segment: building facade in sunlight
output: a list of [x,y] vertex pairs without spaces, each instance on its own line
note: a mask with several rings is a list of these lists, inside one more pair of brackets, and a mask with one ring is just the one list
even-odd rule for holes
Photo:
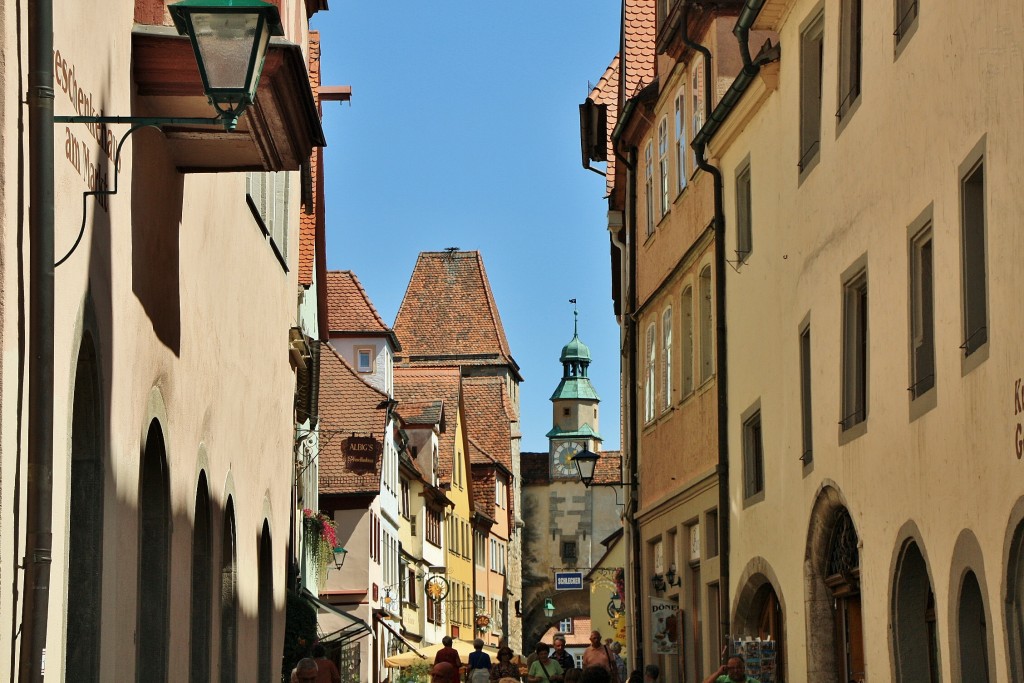
[[[54,126],[55,232],[57,258],[70,254],[56,269],[52,408],[53,412],[52,542],[45,648],[45,679],[75,681],[279,680],[294,513],[296,434],[313,426],[295,410],[310,398],[295,393],[318,336],[314,256],[324,246],[314,227],[300,238],[300,212],[313,210],[301,189],[310,185],[310,152],[324,143],[310,78],[308,17],[327,6],[319,1],[278,1],[282,33],[269,47],[256,99],[231,133],[220,125],[147,128],[128,137],[119,160],[116,147],[128,124],[63,123]],[[28,161],[24,78],[34,35],[24,30],[34,6],[6,2],[0,9],[4,49],[0,149],[5,181],[0,197],[3,225],[0,264],[0,345],[0,581],[9,588],[0,595],[0,677],[13,679],[19,651],[40,614],[22,615],[26,591],[22,588],[28,496],[28,360],[40,340],[27,337],[31,286],[29,266]],[[53,24],[54,110],[59,115],[212,116],[188,39],[179,35],[160,0],[118,1],[61,5]],[[308,305],[300,314],[297,291]],[[112,191],[84,198],[87,191]]]

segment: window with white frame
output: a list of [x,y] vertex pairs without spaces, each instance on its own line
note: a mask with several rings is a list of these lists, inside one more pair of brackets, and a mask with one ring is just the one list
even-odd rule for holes
[[[703,56],[699,56],[694,59],[691,69],[691,114],[692,120],[691,135],[696,136],[704,124],[705,104],[703,61]],[[693,167],[697,168],[696,150],[693,154]]]
[[693,294],[691,286],[686,286],[683,291],[681,298],[680,314],[681,318],[681,340],[682,344],[681,359],[681,388],[682,396],[688,396],[694,390],[694,375],[693,371],[694,359],[694,347],[693,342],[694,338],[693,321]]
[[572,625],[572,619],[562,619],[559,623],[558,631],[564,634],[569,635],[573,634]]
[[664,404],[664,408],[669,408],[672,404],[672,392],[673,388],[672,383],[673,371],[672,362],[673,350],[672,346],[673,342],[672,335],[673,330],[672,321],[672,309],[670,306],[663,315],[662,336],[662,379]]
[[680,88],[676,96],[674,105],[675,123],[678,188],[679,192],[685,188],[687,183],[686,162],[688,143],[686,132],[686,121],[685,112],[686,90],[685,85]]
[[660,209],[660,216],[665,216],[669,210],[669,163],[668,159],[669,141],[668,122],[667,117],[662,117],[658,127],[659,187]]
[[286,265],[287,261],[290,179],[290,173],[285,171],[279,172],[250,172],[246,174],[246,191],[250,202],[280,258]]
[[649,421],[654,418],[655,394],[655,378],[656,354],[655,325],[652,323],[648,328],[647,333],[646,376],[644,400],[644,409],[645,421]]
[[646,195],[645,204],[647,212],[646,225],[646,233],[648,237],[653,234],[655,227],[654,183],[654,161],[653,142],[648,140],[645,150],[645,191]]
[[355,348],[356,356],[356,368],[359,373],[370,373],[374,372],[374,349],[370,347]]

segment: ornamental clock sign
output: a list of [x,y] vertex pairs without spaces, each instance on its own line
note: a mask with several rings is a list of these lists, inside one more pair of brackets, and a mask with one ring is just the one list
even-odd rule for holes
[[576,479],[579,475],[576,467],[572,460],[575,455],[585,448],[585,444],[577,441],[567,441],[559,443],[554,449],[552,460],[552,472],[553,476],[561,479]]

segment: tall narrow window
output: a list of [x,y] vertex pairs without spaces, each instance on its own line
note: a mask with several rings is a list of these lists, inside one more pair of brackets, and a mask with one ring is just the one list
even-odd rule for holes
[[905,37],[908,36],[915,24],[918,16],[918,0],[895,0],[895,26],[894,35],[898,46]]
[[820,14],[801,32],[800,45],[800,152],[798,167],[801,172],[808,171],[817,159],[820,148],[822,104],[823,40],[824,14]]
[[800,332],[799,344],[801,420],[802,440],[802,454],[801,459],[805,465],[810,464],[813,459],[812,403],[811,366],[811,331],[809,322]]
[[648,328],[647,335],[646,374],[644,407],[645,409],[645,421],[651,421],[654,417],[655,394],[656,352],[655,325],[651,324]]
[[739,262],[746,262],[752,251],[752,229],[751,170],[749,160],[736,174],[736,257]]
[[274,608],[273,599],[273,552],[268,521],[264,520],[259,546],[258,595],[258,650],[257,654],[258,678],[259,683],[271,683],[271,673],[274,669],[272,652]]
[[283,261],[287,262],[290,183],[290,172],[281,172],[251,172],[246,174],[246,189],[250,205],[261,223],[274,248],[278,253]]
[[839,76],[839,105],[835,115],[841,122],[859,97],[861,87],[861,46],[862,0],[842,0],[841,10]]
[[681,340],[682,344],[681,361],[681,388],[682,396],[688,396],[694,389],[694,377],[693,368],[694,364],[693,327],[693,296],[692,287],[688,286],[682,292],[680,311],[681,319]]
[[987,319],[987,294],[984,167],[983,160],[979,160],[961,180],[961,211],[962,269],[964,342],[962,346],[965,356],[969,356],[988,342]]
[[102,405],[99,393],[99,376],[94,348],[90,336],[83,335],[75,375],[71,441],[71,475],[69,529],[73,543],[69,544],[68,581],[66,670],[74,673],[74,680],[86,683],[99,681],[102,617],[101,603],[103,566],[104,474]]
[[648,141],[645,150],[645,190],[646,198],[645,203],[647,212],[646,225],[646,233],[648,237],[653,234],[655,227],[654,181],[654,161],[653,142]]
[[686,130],[685,101],[686,101],[685,86],[682,86],[676,96],[674,105],[676,144],[676,159],[678,183],[678,190],[685,188],[687,183],[686,161],[688,145]]
[[701,382],[711,379],[714,373],[713,330],[714,319],[713,312],[711,268],[709,264],[700,273],[699,281],[700,333]]
[[[698,56],[694,60],[691,70],[691,114],[692,118],[691,135],[696,136],[704,125],[705,104],[703,61],[703,56]],[[693,166],[697,167],[699,161],[696,157],[696,152],[694,149],[693,158]]]
[[662,336],[663,340],[662,347],[662,366],[663,370],[662,375],[662,382],[664,394],[664,406],[666,409],[672,406],[672,377],[673,373],[672,360],[673,351],[672,346],[672,309],[670,308],[665,311],[663,317]]
[[669,164],[668,157],[669,143],[668,122],[667,117],[663,117],[658,128],[658,149],[660,216],[666,215],[669,210]]
[[170,525],[170,506],[169,485],[164,440],[159,423],[154,419],[149,427],[142,458],[138,521],[139,530],[138,547],[137,619],[136,636],[136,680],[140,683],[162,682],[167,681],[169,613]]
[[744,487],[744,498],[749,499],[764,491],[764,463],[762,429],[761,412],[758,403],[756,407],[743,421]]
[[843,308],[843,339],[842,360],[843,376],[841,429],[846,430],[865,421],[867,416],[868,351],[868,297],[867,272],[862,270],[844,285]]
[[196,495],[192,549],[192,577],[190,628],[190,683],[207,683],[210,679],[211,606],[213,585],[212,538],[210,502],[205,472],[201,472]]
[[228,497],[224,515],[221,550],[220,631],[220,663],[220,683],[232,683],[236,682],[237,648],[237,576],[235,523],[232,497]]
[[910,391],[912,399],[917,398],[935,387],[935,358],[933,304],[933,276],[932,233],[931,224],[912,238],[910,247],[911,299],[911,340],[911,380]]

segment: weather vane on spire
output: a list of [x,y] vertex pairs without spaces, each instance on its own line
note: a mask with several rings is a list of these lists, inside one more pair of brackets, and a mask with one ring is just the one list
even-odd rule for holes
[[577,302],[576,298],[571,298],[573,299],[569,299],[569,303],[573,304],[574,322],[574,337],[578,335],[578,319]]

